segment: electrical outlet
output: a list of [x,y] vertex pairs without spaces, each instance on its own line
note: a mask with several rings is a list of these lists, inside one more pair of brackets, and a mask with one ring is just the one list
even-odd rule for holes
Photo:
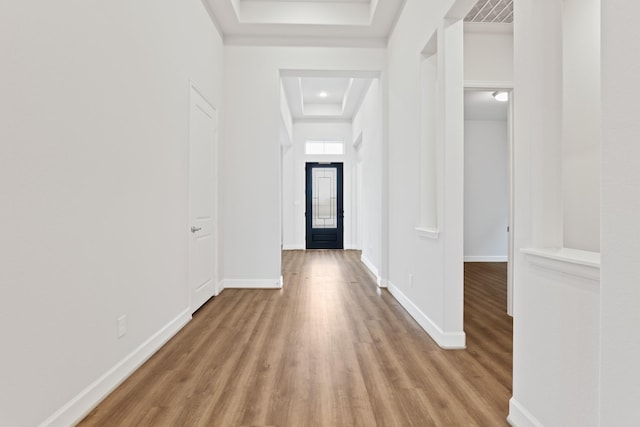
[[414,278],[413,274],[409,274],[409,287],[412,288],[413,288],[414,284]]
[[127,334],[127,322],[126,315],[121,315],[117,320],[117,337],[120,338]]

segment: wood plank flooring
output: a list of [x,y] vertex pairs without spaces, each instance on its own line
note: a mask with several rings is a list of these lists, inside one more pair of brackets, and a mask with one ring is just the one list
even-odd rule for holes
[[401,427],[407,426],[505,426],[511,389],[511,320],[506,314],[506,269],[504,264],[467,264],[465,268],[465,328],[467,335],[467,350],[443,351],[420,328],[387,291],[377,289],[372,277],[360,262],[357,251],[288,251],[283,254],[284,290],[227,290],[204,306],[187,326],[84,419],[80,426],[276,426],[284,427],[325,426]]

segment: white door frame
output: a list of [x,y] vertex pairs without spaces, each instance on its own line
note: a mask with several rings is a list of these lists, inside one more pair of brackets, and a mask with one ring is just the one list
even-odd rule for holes
[[514,88],[512,82],[483,82],[465,81],[464,89],[492,91],[501,90],[509,93],[508,119],[508,173],[509,181],[508,186],[509,200],[508,225],[509,229],[508,236],[508,253],[507,282],[507,313],[513,317],[513,266],[514,244],[514,151],[514,125],[513,121],[514,101]]

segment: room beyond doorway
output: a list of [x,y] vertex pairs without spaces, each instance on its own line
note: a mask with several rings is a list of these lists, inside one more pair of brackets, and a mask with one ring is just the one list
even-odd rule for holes
[[465,183],[464,198],[464,262],[507,262],[508,292],[506,311],[512,315],[512,267],[513,235],[511,227],[513,220],[513,156],[512,89],[503,87],[485,88],[468,87],[465,91],[464,128]]

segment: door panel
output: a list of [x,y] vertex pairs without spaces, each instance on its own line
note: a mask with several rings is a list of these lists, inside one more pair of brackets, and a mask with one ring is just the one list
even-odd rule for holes
[[343,202],[342,163],[306,163],[306,220],[307,224],[306,239],[306,248],[311,249],[343,249]]
[[190,151],[189,178],[190,239],[189,252],[189,281],[191,308],[193,313],[216,293],[216,236],[215,232],[216,216],[215,200],[216,196],[215,171],[216,163],[215,152],[217,133],[217,112],[192,86],[191,94],[189,147]]

